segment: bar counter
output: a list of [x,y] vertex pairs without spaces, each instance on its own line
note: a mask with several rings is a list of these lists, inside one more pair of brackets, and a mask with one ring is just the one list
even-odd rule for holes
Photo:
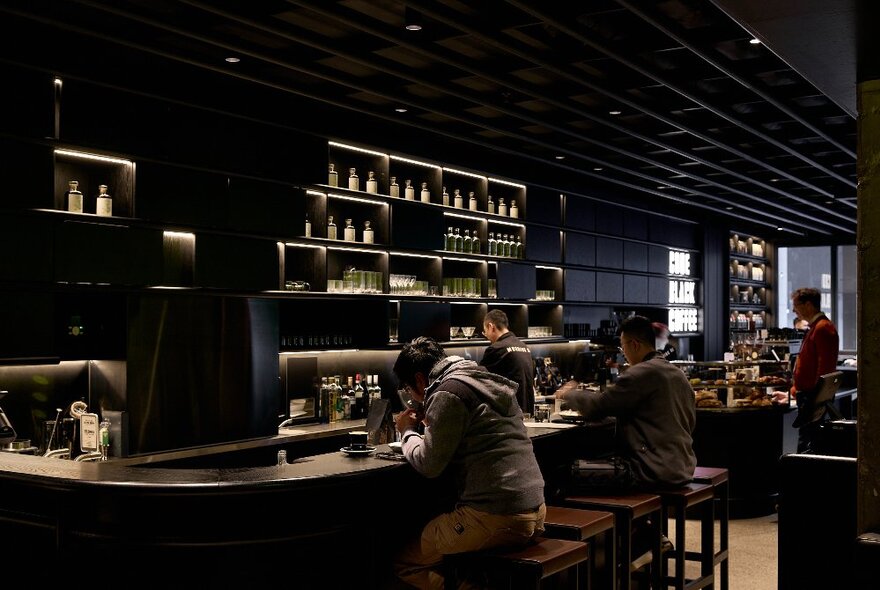
[[[432,514],[452,506],[452,483],[442,476],[431,481],[417,474],[407,463],[381,459],[375,456],[351,457],[337,451],[297,457],[298,443],[324,438],[334,444],[357,424],[348,422],[343,430],[315,436],[315,430],[232,444],[260,448],[274,457],[276,449],[287,448],[290,464],[233,467],[170,468],[148,456],[93,464],[0,452],[0,533],[12,542],[6,556],[39,568],[42,573],[63,573],[72,561],[93,562],[102,573],[120,575],[130,584],[186,585],[212,583],[249,587],[280,582],[302,587],[317,586],[383,588],[389,580],[390,557],[399,542]],[[528,428],[549,489],[577,446],[581,428]],[[173,461],[210,456],[216,448],[176,452]],[[218,458],[230,453],[221,446]]]

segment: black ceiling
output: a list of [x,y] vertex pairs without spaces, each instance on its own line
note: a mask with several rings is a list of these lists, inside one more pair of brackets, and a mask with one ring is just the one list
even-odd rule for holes
[[[43,38],[55,37],[41,64],[62,63],[86,76],[124,63],[130,70],[156,72],[159,63],[174,63],[229,83],[215,88],[233,93],[236,105],[256,115],[383,147],[508,176],[523,181],[696,219],[748,226],[783,241],[854,242],[856,227],[856,123],[851,113],[826,96],[763,44],[751,44],[749,31],[708,0],[596,0],[588,2],[335,0],[202,1],[194,0],[5,0],[0,8],[7,26],[29,40],[23,50],[38,54]],[[311,104],[326,105],[326,119],[297,120],[291,112]],[[421,31],[405,30],[406,11],[420,19]]]

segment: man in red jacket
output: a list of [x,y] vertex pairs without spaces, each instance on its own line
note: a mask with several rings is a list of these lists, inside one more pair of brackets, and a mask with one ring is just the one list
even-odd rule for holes
[[[835,326],[831,321],[820,309],[821,296],[819,290],[812,288],[802,288],[793,292],[791,296],[794,311],[800,319],[809,321],[809,328],[805,336],[794,368],[791,392],[796,399],[799,409],[803,406],[809,396],[815,395],[820,376],[837,370],[839,346],[839,337]],[[803,425],[799,430],[798,452],[808,452],[819,426],[818,422]]]

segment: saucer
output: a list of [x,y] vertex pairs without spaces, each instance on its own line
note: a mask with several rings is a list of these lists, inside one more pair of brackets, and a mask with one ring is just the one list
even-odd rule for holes
[[375,452],[376,448],[372,446],[368,446],[364,449],[353,449],[347,446],[341,448],[340,451],[350,456],[364,456],[369,455]]

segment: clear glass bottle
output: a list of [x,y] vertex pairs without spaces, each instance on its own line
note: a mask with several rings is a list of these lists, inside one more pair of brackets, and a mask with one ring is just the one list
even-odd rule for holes
[[444,186],[442,190],[442,205],[445,206],[449,206],[450,204],[450,200],[449,195],[445,186]]
[[333,215],[329,216],[328,215],[327,238],[335,241],[337,238],[337,227],[333,219]]
[[277,451],[277,466],[280,467],[284,466],[288,464],[287,457],[287,452],[284,448]]
[[109,452],[111,444],[110,437],[110,432],[111,422],[105,417],[100,423],[98,433],[98,437],[99,449],[101,453],[101,461],[107,461],[109,456]]
[[496,256],[496,241],[494,236],[494,232],[489,232],[488,236],[487,245],[487,254],[490,256]]
[[378,183],[376,179],[373,171],[368,171],[368,178],[366,184],[366,193],[377,194],[378,192]]
[[464,231],[463,245],[462,252],[467,253],[472,253],[472,239],[470,236],[470,230],[466,229]]
[[365,227],[363,233],[363,242],[371,244],[374,243],[374,231],[371,227],[371,221],[365,221]]
[[103,184],[98,186],[99,192],[96,202],[96,214],[99,216],[112,216],[112,197],[107,193],[108,187]]
[[480,239],[478,236],[477,230],[474,229],[472,239],[472,253],[477,254],[481,254],[481,244]]
[[331,163],[329,165],[328,181],[328,185],[332,187],[338,187],[338,174],[335,170],[335,164]]
[[327,377],[321,377],[321,386],[319,392],[319,409],[318,413],[319,423],[329,423],[332,415],[331,407],[330,403],[331,399],[329,382]]
[[364,386],[363,386],[360,373],[358,373],[355,378],[355,382],[353,390],[354,401],[352,411],[352,419],[361,419],[366,418],[369,401]]
[[424,203],[431,203],[430,191],[428,189],[428,182],[422,182],[421,185],[420,200]]
[[511,200],[511,202],[509,212],[509,216],[512,218],[518,218],[518,208],[516,204],[515,200]]
[[464,241],[463,237],[460,233],[460,228],[455,228],[455,252],[463,252],[464,245]]
[[346,225],[344,229],[344,241],[350,242],[354,242],[356,239],[356,234],[355,229],[352,224],[352,219],[347,217],[346,221]]
[[511,244],[509,236],[506,233],[503,237],[502,244],[503,249],[502,256],[505,257],[510,257],[510,248]]
[[308,213],[306,213],[305,220],[305,224],[304,237],[308,238],[312,237],[312,226]]
[[359,178],[354,167],[349,169],[350,174],[348,184],[349,190],[360,191]]
[[389,196],[396,198],[400,198],[400,188],[396,177],[392,175],[391,179],[391,183],[389,189]]
[[445,237],[445,245],[444,249],[447,251],[455,251],[455,236],[453,231],[453,227],[448,227],[448,231]]
[[487,212],[491,214],[495,214],[495,204],[491,195],[488,196]]
[[381,386],[380,388],[379,383],[378,374],[373,374],[372,377],[371,387],[369,388],[369,392],[371,400],[381,399],[382,395]]
[[405,200],[415,200],[415,190],[410,179],[405,180]]
[[478,204],[477,199],[474,192],[472,191],[470,192],[469,193],[469,210],[473,211],[477,211],[478,209]]
[[334,376],[329,386],[330,394],[330,422],[335,422],[341,420],[344,413],[342,395],[341,376]]
[[460,193],[460,189],[455,189],[453,197],[453,204],[454,208],[463,208],[463,198]]
[[67,195],[67,210],[71,212],[82,213],[83,211],[83,197],[82,192],[78,190],[78,181],[74,180],[68,181],[69,188]]
[[524,258],[524,245],[521,240],[521,238],[517,235],[516,242],[516,257],[522,259]]
[[499,200],[498,210],[498,214],[502,216],[507,216],[508,214],[508,209],[507,205],[506,205],[503,197],[502,196]]

